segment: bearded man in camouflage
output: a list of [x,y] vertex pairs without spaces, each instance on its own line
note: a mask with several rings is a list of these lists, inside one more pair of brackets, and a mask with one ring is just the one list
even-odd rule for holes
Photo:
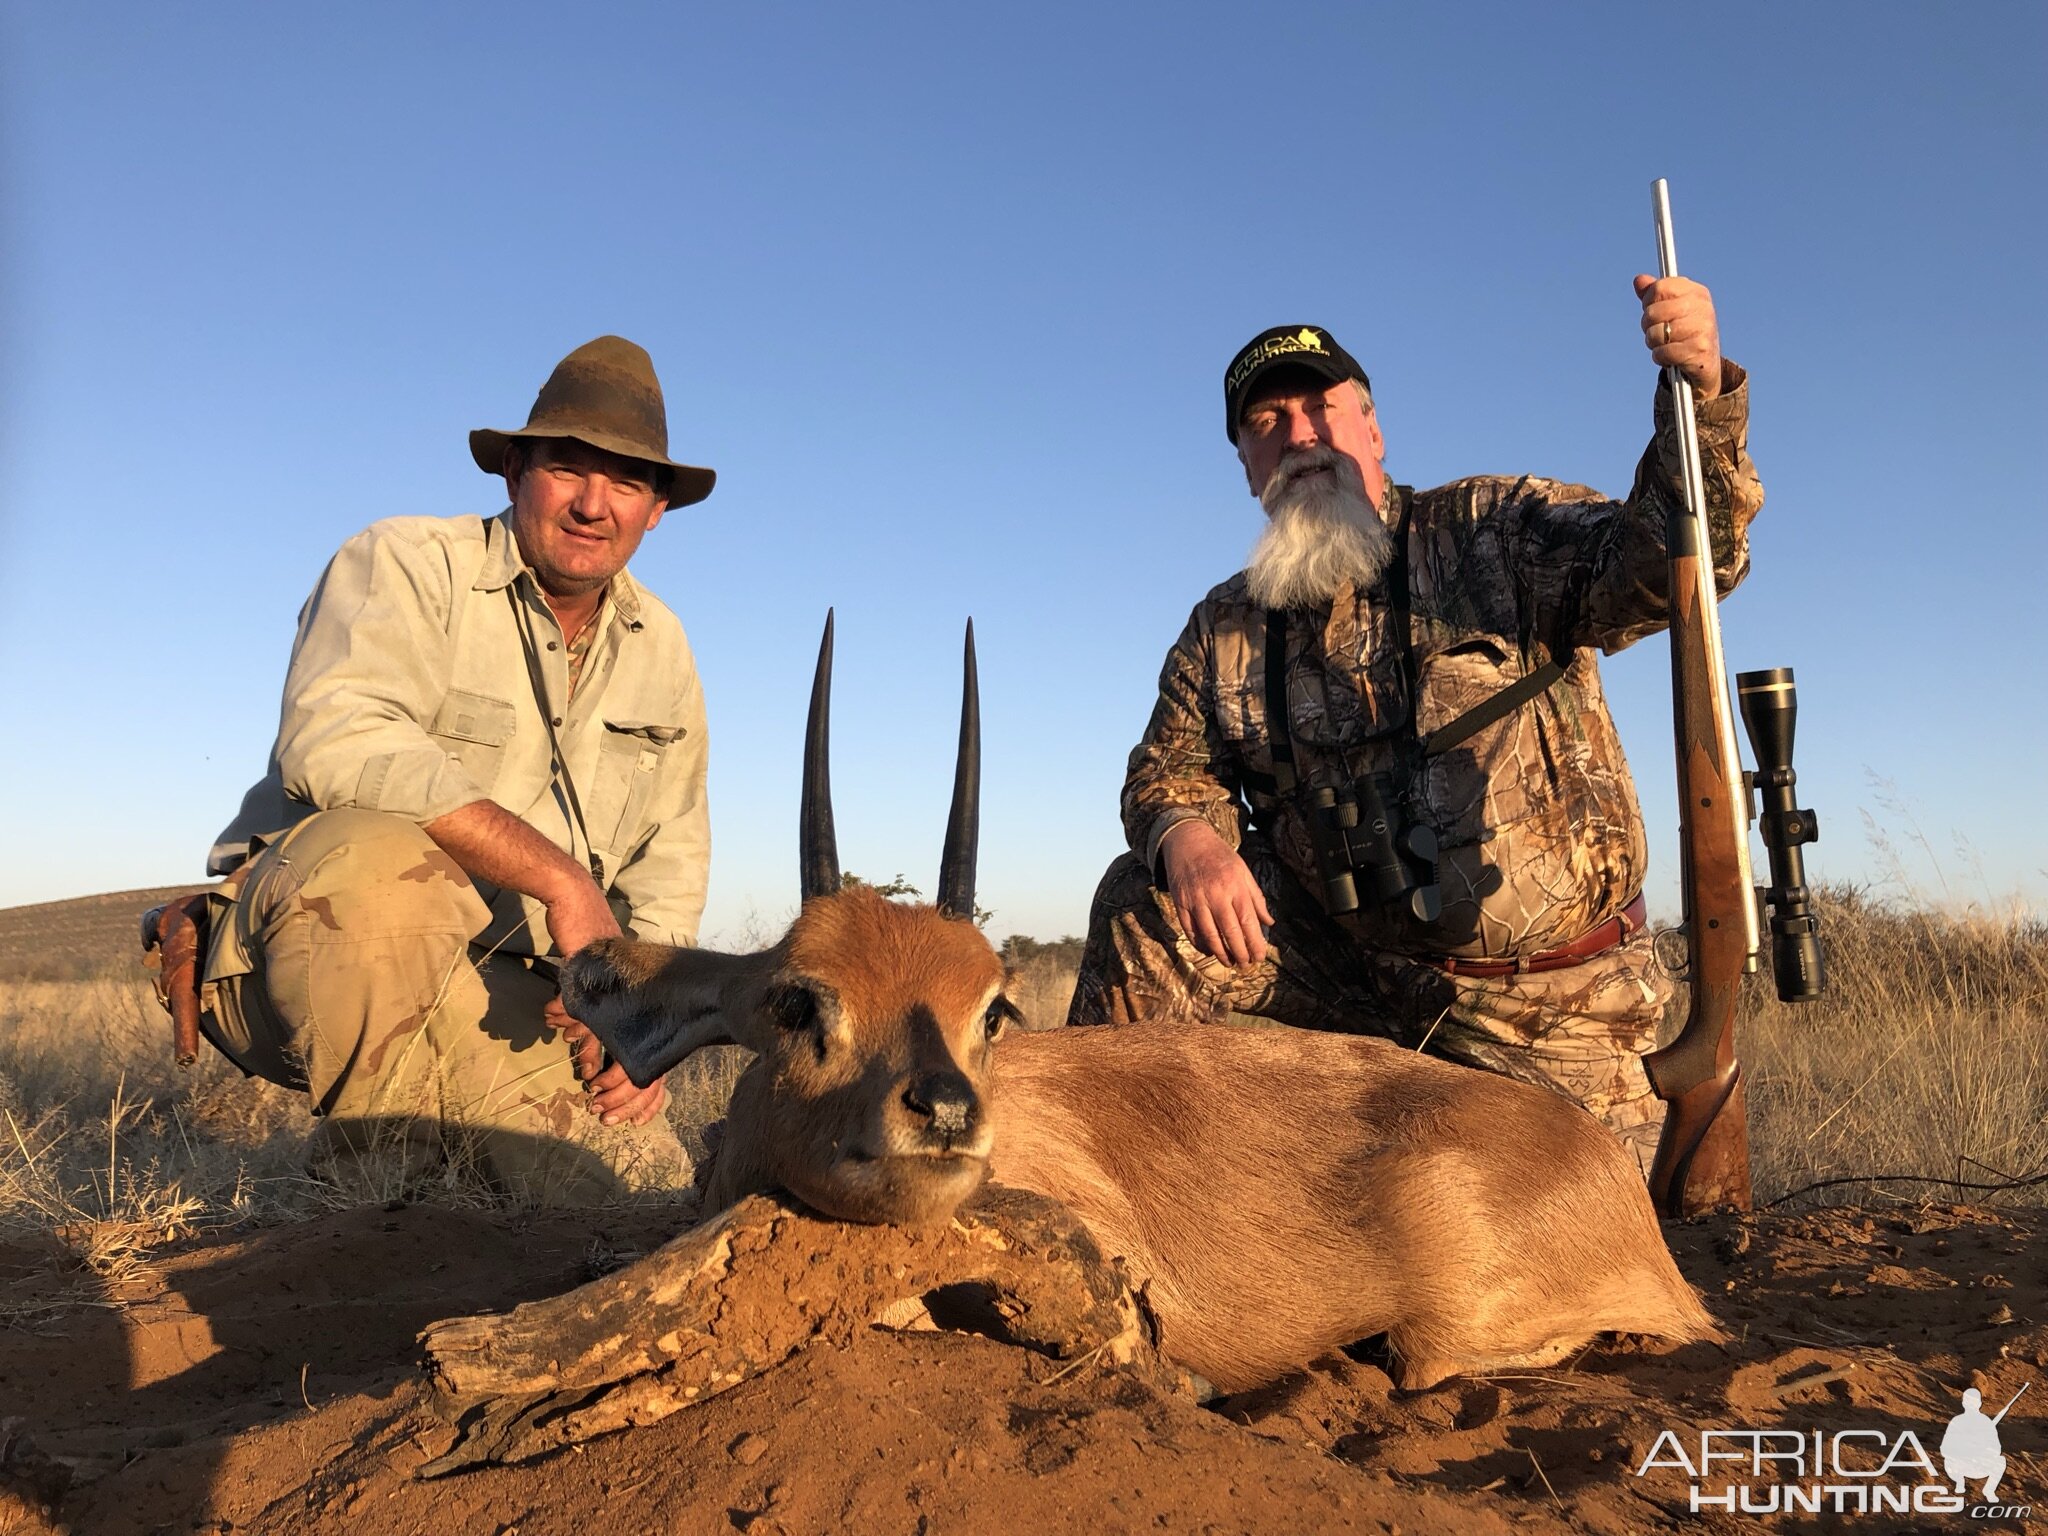
[[[1595,660],[1667,625],[1666,514],[1684,495],[1669,387],[1656,389],[1653,439],[1622,502],[1579,485],[1535,478],[1477,477],[1418,492],[1391,483],[1367,373],[1322,329],[1278,327],[1249,342],[1225,372],[1226,430],[1269,521],[1244,571],[1210,591],[1167,656],[1151,721],[1130,759],[1121,812],[1132,851],[1113,863],[1096,893],[1070,1024],[1253,1014],[1304,1027],[1376,1034],[1567,1093],[1610,1126],[1648,1168],[1663,1115],[1638,1058],[1651,1047],[1670,989],[1644,928],[1645,835],[1632,782],[1602,692]],[[1643,336],[1654,362],[1681,367],[1694,389],[1718,587],[1725,595],[1747,570],[1746,528],[1763,499],[1746,447],[1746,375],[1721,355],[1712,296],[1698,282],[1636,277]],[[1362,796],[1364,830],[1339,835],[1331,808]],[[1376,860],[1370,832],[1376,808],[1386,812]]]

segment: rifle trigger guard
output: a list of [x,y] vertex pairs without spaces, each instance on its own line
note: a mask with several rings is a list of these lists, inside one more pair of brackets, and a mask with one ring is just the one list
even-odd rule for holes
[[1682,924],[1657,930],[1653,935],[1652,950],[1657,961],[1672,979],[1682,981],[1689,980],[1690,958],[1687,932]]

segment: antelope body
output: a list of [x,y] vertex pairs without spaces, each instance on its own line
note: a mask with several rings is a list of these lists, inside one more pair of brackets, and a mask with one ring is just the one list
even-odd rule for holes
[[1455,1373],[1555,1362],[1606,1329],[1686,1341],[1715,1335],[1714,1325],[1671,1260],[1634,1161],[1591,1115],[1549,1090],[1434,1060],[1377,1039],[1291,1030],[1140,1024],[999,1036],[1016,1011],[1003,995],[1003,965],[970,919],[972,891],[975,758],[971,627],[962,758],[938,907],[892,903],[863,888],[839,889],[823,767],[829,619],[806,752],[805,906],[781,943],[742,957],[614,939],[590,946],[564,967],[564,1000],[639,1081],[650,1081],[702,1044],[735,1040],[757,1052],[734,1092],[706,1207],[779,1186],[827,1214],[860,1221],[942,1222],[986,1177],[1063,1201],[1145,1292],[1167,1354],[1229,1392],[1260,1384],[1337,1346],[1385,1331],[1404,1387],[1423,1388]]

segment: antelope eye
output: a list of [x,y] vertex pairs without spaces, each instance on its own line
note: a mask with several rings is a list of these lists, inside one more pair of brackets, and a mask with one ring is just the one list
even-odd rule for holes
[[778,1025],[786,1029],[795,1030],[807,1028],[815,1023],[819,1011],[816,996],[808,988],[797,985],[788,985],[776,989],[767,1000],[767,1010]]
[[985,1038],[992,1040],[998,1038],[1008,1020],[1021,1017],[1019,1010],[1005,998],[999,997],[990,1004],[983,1017]]

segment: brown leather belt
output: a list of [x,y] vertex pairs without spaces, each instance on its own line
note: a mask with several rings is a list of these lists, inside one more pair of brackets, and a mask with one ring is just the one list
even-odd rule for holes
[[1567,968],[1618,947],[1631,933],[1641,930],[1646,925],[1647,913],[1645,898],[1639,893],[1618,913],[1564,945],[1519,959],[1471,960],[1454,957],[1419,957],[1425,963],[1454,976],[1489,978]]

